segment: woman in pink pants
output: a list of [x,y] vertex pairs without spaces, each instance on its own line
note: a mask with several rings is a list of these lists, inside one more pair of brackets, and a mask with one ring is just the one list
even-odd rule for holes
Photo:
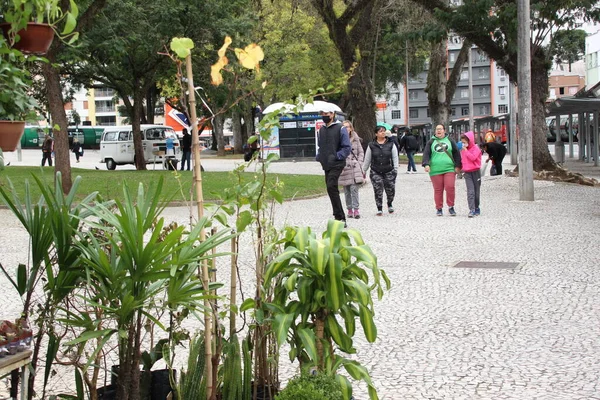
[[427,173],[429,173],[434,189],[434,198],[437,216],[443,216],[443,202],[444,190],[446,193],[446,202],[448,206],[448,212],[450,216],[457,216],[454,209],[455,195],[455,186],[456,174],[460,172],[461,168],[461,158],[459,150],[456,143],[447,136],[445,129],[442,125],[437,125],[434,136],[428,141],[424,149],[422,165]]

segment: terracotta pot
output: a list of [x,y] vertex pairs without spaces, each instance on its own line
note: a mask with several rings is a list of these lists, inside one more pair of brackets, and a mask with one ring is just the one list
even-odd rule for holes
[[[13,45],[12,47],[24,53],[42,55],[46,54],[53,40],[54,35],[54,31],[50,25],[46,24],[40,24],[31,22],[27,24],[27,28],[19,31],[20,40]],[[9,32],[11,25],[7,23],[0,24],[0,27],[6,39],[10,42],[10,37]]]
[[25,121],[0,121],[0,149],[5,152],[10,151],[14,151],[17,147],[23,133],[24,133]]

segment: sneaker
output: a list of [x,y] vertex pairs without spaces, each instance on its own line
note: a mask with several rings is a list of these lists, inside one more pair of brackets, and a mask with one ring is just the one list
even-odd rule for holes
[[378,210],[376,214],[378,216],[382,216],[383,214],[382,210]]
[[474,215],[476,215],[474,210],[471,210],[468,215],[468,218],[472,218],[476,216]]
[[393,212],[394,214],[394,208],[391,206],[389,206],[388,209],[388,213],[392,214]]
[[406,174],[411,174],[411,171],[406,171]]
[[450,216],[455,216],[457,215],[454,209],[454,207],[449,207],[448,212]]
[[480,216],[480,209],[479,207],[475,209],[474,214],[476,216]]
[[356,219],[360,219],[360,214],[358,209],[355,209],[354,212],[354,218]]
[[347,224],[346,220],[342,220],[344,223],[344,228],[347,228]]
[[443,216],[443,211],[440,207],[440,209],[437,209],[436,214],[438,216]]
[[352,209],[348,209],[347,216],[349,218],[353,218],[355,217],[354,213]]

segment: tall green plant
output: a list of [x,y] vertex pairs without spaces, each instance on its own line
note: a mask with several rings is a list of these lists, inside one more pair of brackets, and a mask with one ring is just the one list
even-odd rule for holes
[[[284,242],[285,250],[269,264],[265,276],[265,286],[274,287],[273,301],[265,305],[273,315],[272,324],[279,346],[287,340],[291,347],[290,360],[298,359],[302,366],[315,365],[319,370],[334,373],[343,366],[354,379],[363,379],[367,384],[371,399],[376,399],[377,395],[367,370],[356,361],[349,360],[337,354],[336,350],[348,354],[355,353],[353,338],[356,332],[356,319],[358,318],[366,339],[372,343],[377,339],[377,329],[373,319],[375,311],[372,296],[375,292],[380,300],[385,288],[389,289],[391,283],[384,271],[378,267],[377,258],[357,230],[345,229],[343,223],[331,220],[320,239],[307,227],[287,227]],[[350,399],[352,391],[350,381],[338,374],[337,379],[343,387],[345,399]]]
[[212,235],[202,242],[198,240],[200,230],[205,228],[211,222],[206,218],[200,218],[191,231],[186,232],[183,226],[175,225],[165,233],[163,229],[165,221],[160,215],[166,206],[159,201],[163,183],[162,178],[157,185],[150,185],[147,189],[140,183],[136,196],[124,185],[124,202],[116,201],[116,210],[101,204],[87,207],[96,219],[85,220],[86,226],[103,233],[99,235],[88,232],[84,233],[76,246],[82,252],[81,262],[84,266],[91,297],[85,299],[89,307],[103,310],[103,328],[84,332],[79,338],[69,343],[73,345],[101,337],[101,342],[88,362],[88,366],[106,342],[114,336],[118,342],[120,370],[117,397],[122,400],[137,400],[139,396],[139,368],[144,327],[146,320],[160,328],[166,328],[155,316],[161,311],[183,307],[192,310],[202,310],[202,302],[208,294],[195,274],[199,261],[214,257],[210,250],[233,237],[226,231]]
[[[29,182],[25,181],[25,195],[23,201],[18,197],[11,182],[9,181],[10,191],[0,187],[0,197],[21,223],[29,235],[28,263],[17,266],[15,275],[0,264],[0,268],[9,281],[23,300],[22,318],[26,319],[33,315],[35,319],[34,324],[37,328],[34,339],[32,365],[34,369],[38,366],[43,338],[49,337],[49,343],[46,348],[44,382],[44,390],[49,377],[52,363],[58,351],[60,341],[55,331],[56,314],[60,304],[69,296],[82,277],[82,272],[77,266],[79,252],[73,244],[82,219],[90,214],[84,207],[96,199],[96,191],[77,203],[75,201],[76,192],[81,182],[81,177],[77,177],[69,194],[64,194],[61,188],[61,174],[57,172],[57,178],[54,183],[54,187],[44,184],[37,176],[33,177],[42,194],[37,202],[32,197]],[[33,394],[33,387],[36,376],[31,374],[29,384],[30,399]],[[43,294],[37,303],[33,301],[34,294],[40,292],[39,288],[43,286]]]

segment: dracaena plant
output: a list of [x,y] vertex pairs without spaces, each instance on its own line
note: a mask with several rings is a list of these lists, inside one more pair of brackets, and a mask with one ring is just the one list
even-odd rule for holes
[[[326,230],[319,239],[308,227],[288,227],[284,241],[285,250],[269,264],[265,276],[265,286],[274,288],[273,301],[265,305],[273,317],[272,325],[279,345],[287,341],[291,347],[290,360],[297,359],[303,367],[312,365],[324,372],[334,373],[343,366],[354,379],[364,380],[367,384],[371,399],[376,399],[377,395],[367,370],[356,361],[344,358],[340,353],[352,354],[356,352],[353,339],[356,333],[357,318],[366,338],[371,343],[377,339],[377,330],[374,320],[373,294],[377,292],[377,298],[381,300],[385,289],[390,289],[390,282],[384,271],[378,267],[377,258],[357,230],[345,229],[342,222],[330,220]],[[352,390],[350,382],[343,376],[337,374],[336,378],[342,386],[345,400],[351,398]]]

